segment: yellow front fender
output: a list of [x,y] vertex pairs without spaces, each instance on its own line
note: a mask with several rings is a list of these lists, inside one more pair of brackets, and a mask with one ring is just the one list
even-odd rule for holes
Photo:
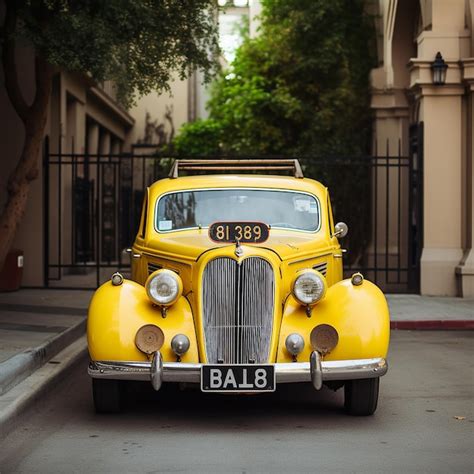
[[91,301],[88,314],[87,333],[89,352],[91,359],[97,361],[147,361],[147,356],[135,347],[135,336],[140,327],[147,324],[154,324],[162,329],[165,339],[161,352],[164,361],[176,361],[176,355],[171,351],[170,343],[173,336],[179,333],[187,336],[190,341],[190,350],[181,358],[183,362],[199,362],[198,350],[194,325],[191,308],[186,298],[182,297],[167,310],[166,318],[163,318],[160,308],[155,306],[147,296],[144,287],[130,280],[124,280],[122,285],[115,286],[110,282],[103,284],[95,293]]
[[305,308],[291,296],[286,300],[280,333],[277,362],[288,362],[292,360],[291,356],[285,348],[285,341],[287,336],[292,333],[298,333],[304,338],[305,344],[304,350],[298,357],[298,361],[308,361],[313,350],[310,341],[310,335],[313,328],[320,324],[329,324],[337,330],[339,337],[338,343],[331,353],[325,355],[324,360],[342,360],[386,357],[389,344],[390,330],[389,311],[385,297],[380,289],[371,282],[366,280],[359,286],[353,286],[350,280],[342,280],[329,288],[326,295],[312,310],[312,314],[309,319],[305,312]]

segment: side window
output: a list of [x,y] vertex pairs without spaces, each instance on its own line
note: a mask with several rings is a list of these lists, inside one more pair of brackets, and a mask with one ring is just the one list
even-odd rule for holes
[[139,234],[141,238],[145,238],[145,232],[147,223],[148,205],[148,196],[146,191],[144,201],[142,214],[141,225],[140,234]]
[[334,226],[334,222],[333,218],[331,202],[330,200],[329,193],[328,194],[327,202],[328,212],[328,217],[329,227],[331,235],[333,235],[335,231]]

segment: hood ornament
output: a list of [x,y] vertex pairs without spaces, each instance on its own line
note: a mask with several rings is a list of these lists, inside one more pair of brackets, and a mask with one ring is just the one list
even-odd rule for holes
[[241,257],[242,256],[244,252],[240,244],[240,242],[237,238],[236,243],[235,254],[237,257]]

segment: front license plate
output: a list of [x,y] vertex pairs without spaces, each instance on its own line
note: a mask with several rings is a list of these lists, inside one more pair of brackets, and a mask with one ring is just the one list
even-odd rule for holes
[[203,365],[201,372],[201,390],[207,392],[274,392],[276,387],[275,378],[275,371],[273,365],[227,365],[219,364],[217,365]]

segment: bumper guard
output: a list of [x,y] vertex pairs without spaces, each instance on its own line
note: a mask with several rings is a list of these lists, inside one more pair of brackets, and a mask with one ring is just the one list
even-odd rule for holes
[[[382,376],[387,372],[388,366],[385,358],[359,359],[335,361],[322,361],[319,353],[315,351],[311,353],[310,362],[274,363],[277,383],[311,382],[316,390],[321,389],[323,382],[335,380],[347,380],[373,378]],[[150,362],[120,361],[91,361],[88,368],[88,374],[93,378],[127,380],[150,381],[155,390],[159,390],[163,382],[177,382],[200,383],[202,363],[163,362],[161,352],[156,352]]]

